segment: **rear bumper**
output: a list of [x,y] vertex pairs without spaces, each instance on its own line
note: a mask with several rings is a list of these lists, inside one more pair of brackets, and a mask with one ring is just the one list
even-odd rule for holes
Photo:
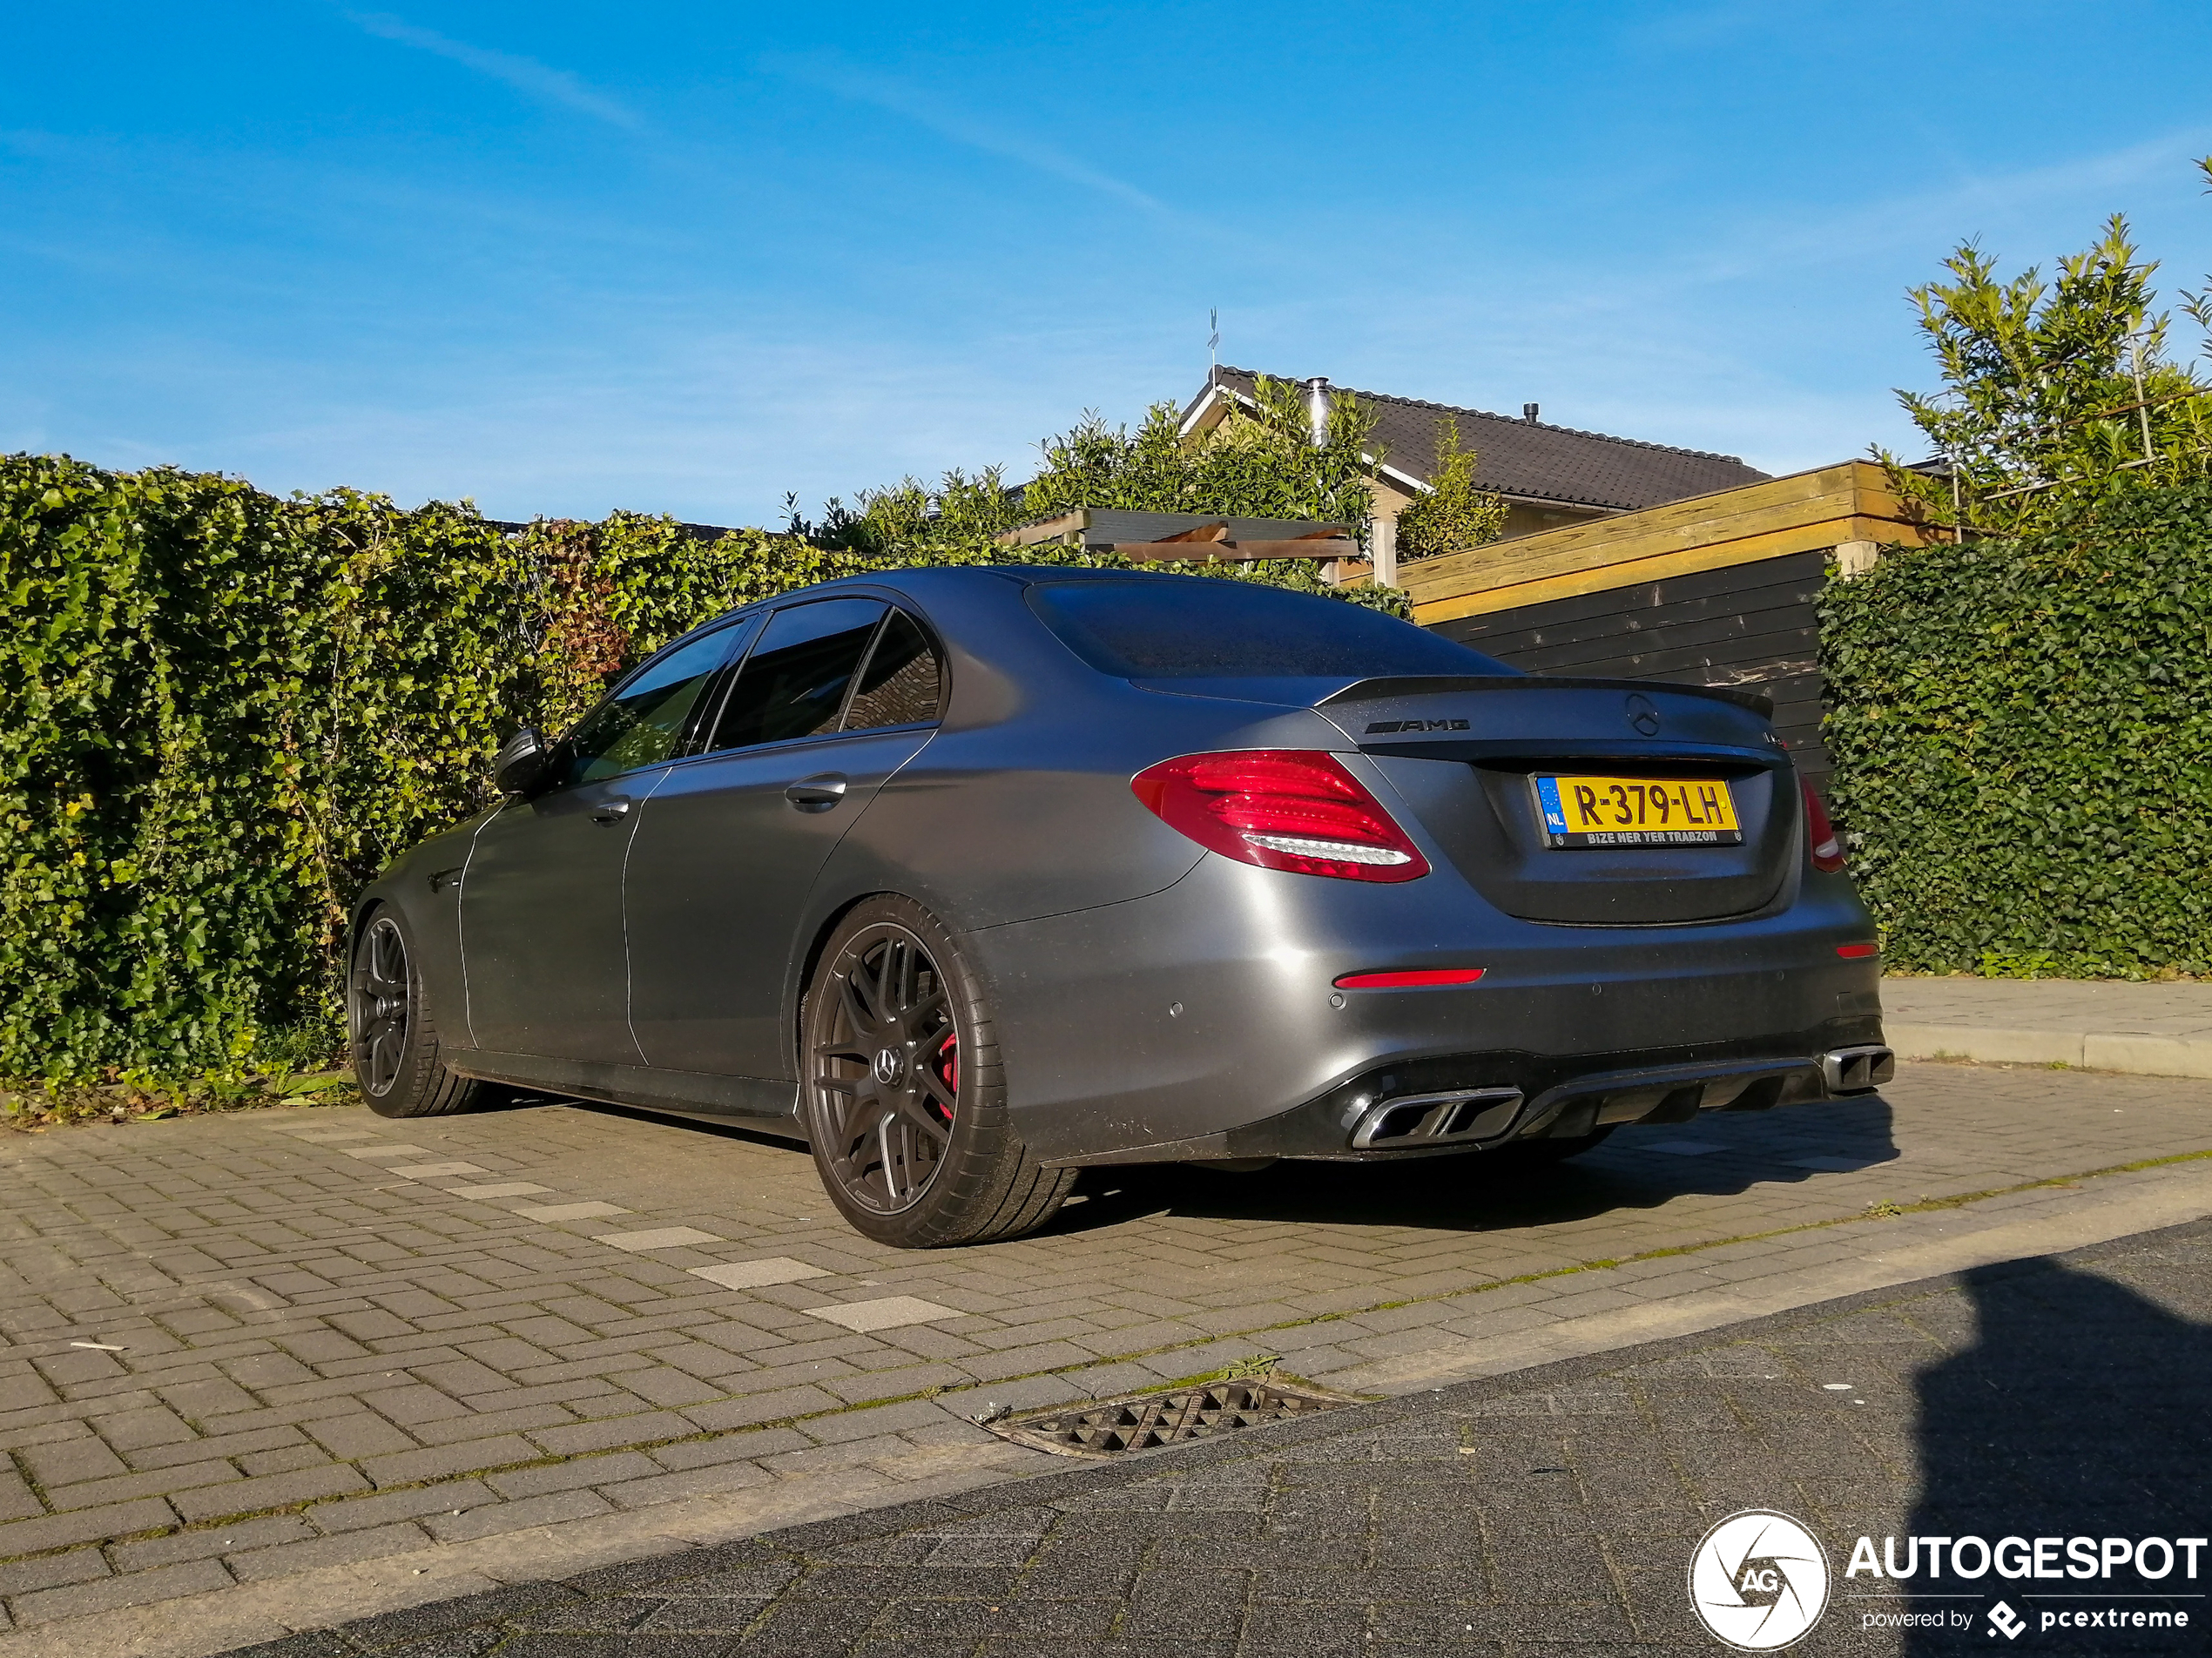
[[[1772,915],[1703,926],[1626,928],[1549,926],[1507,918],[1449,877],[1388,886],[1329,880],[1253,868],[1210,855],[1177,886],[1141,900],[962,934],[961,943],[990,986],[1015,1131],[1039,1158],[1060,1165],[1183,1157],[1354,1156],[1384,1153],[1384,1136],[1355,1147],[1343,1114],[1353,1100],[1510,1088],[1521,1096],[1505,1130],[1487,1121],[1476,1139],[1569,1132],[1582,1103],[1650,1121],[1653,1113],[1825,1098],[1866,1085],[1840,1067],[1831,1082],[1823,1056],[1881,1044],[1878,960],[1839,958],[1836,947],[1872,937],[1872,925],[1841,877],[1807,878],[1796,903]],[[1480,981],[1450,987],[1338,990],[1336,978],[1376,969],[1482,967]],[[1747,1064],[1757,1069],[1741,1098],[1727,1091]],[[1644,1080],[1590,1081],[1657,1071]]]
[[1542,1138],[1578,1139],[1602,1128],[1636,1122],[1683,1122],[1710,1110],[1753,1111],[1868,1093],[1891,1079],[1895,1062],[1873,1020],[1849,1020],[1781,1042],[1722,1043],[1689,1057],[1677,1052],[1586,1055],[1570,1059],[1505,1051],[1447,1055],[1378,1066],[1286,1112],[1221,1132],[1110,1152],[1049,1160],[1062,1166],[1123,1163],[1278,1158],[1367,1162],[1448,1156]]

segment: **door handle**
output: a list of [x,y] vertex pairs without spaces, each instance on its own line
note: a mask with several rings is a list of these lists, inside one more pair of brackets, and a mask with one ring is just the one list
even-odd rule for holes
[[614,798],[604,801],[592,808],[590,814],[596,824],[610,825],[618,822],[631,812],[633,803],[626,798]]
[[849,781],[844,775],[832,772],[816,775],[792,784],[785,791],[786,799],[796,808],[804,812],[824,812],[834,807],[843,799]]

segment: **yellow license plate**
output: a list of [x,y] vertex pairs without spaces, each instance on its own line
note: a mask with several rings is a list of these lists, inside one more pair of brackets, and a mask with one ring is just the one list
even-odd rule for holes
[[1741,845],[1743,837],[1728,782],[1716,778],[1541,775],[1534,778],[1547,844],[1556,848]]

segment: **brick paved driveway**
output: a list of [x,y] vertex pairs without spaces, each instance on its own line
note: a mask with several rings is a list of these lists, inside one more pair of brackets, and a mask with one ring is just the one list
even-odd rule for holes
[[1884,1203],[1975,1192],[2212,1148],[2212,1083],[1920,1065],[1878,1099],[1624,1132],[1600,1153],[1544,1177],[1502,1181],[1460,1162],[1366,1170],[1305,1165],[1243,1177],[1187,1171],[1096,1173],[1050,1233],[987,1249],[907,1254],[875,1247],[838,1223],[802,1151],[742,1134],[563,1104],[398,1125],[354,1109],[295,1110],[0,1138],[0,1584],[9,1629],[587,1518],[607,1525],[686,1500],[791,1488],[814,1479],[846,1509],[1028,1472],[1047,1459],[996,1440],[967,1419],[988,1400],[1021,1405],[1114,1393],[1272,1352],[1291,1373],[1350,1383],[1395,1360],[1595,1308],[1650,1303],[1858,1247],[1817,1228]]
[[[500,1658],[1365,1658],[1372,1654],[1512,1655],[1606,1649],[1723,1652],[1695,1621],[1684,1585],[1692,1550],[1709,1526],[1747,1506],[1776,1509],[1808,1525],[1828,1553],[1829,1607],[1804,1644],[1817,1652],[1963,1654],[1993,1649],[1987,1616],[2000,1600],[2028,1621],[2023,1650],[2181,1655],[2204,1651],[2212,1559],[2143,1577],[2130,1561],[2094,1580],[1956,1575],[1899,1581],[1845,1569],[1860,1534],[1908,1555],[1907,1537],[2202,1537],[2212,1454],[2202,1417],[2212,1348],[2212,1228],[2202,1223],[2069,1256],[2008,1264],[1700,1337],[1564,1365],[1042,1479],[377,1618],[257,1648],[234,1658],[472,1658],[496,1647]],[[2188,1616],[2190,1628],[2114,1629],[2114,1612]],[[2100,1627],[2081,1634],[2043,1622],[2088,1611]],[[1900,1614],[1939,1618],[1941,1630],[1885,1627]]]

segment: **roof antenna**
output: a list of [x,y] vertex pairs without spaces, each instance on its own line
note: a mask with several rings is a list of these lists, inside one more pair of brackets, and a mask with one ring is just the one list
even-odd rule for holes
[[1210,355],[1210,385],[1217,380],[1218,361],[1218,347],[1220,341],[1217,308],[1210,308],[1210,337],[1208,342]]
[[1522,408],[1522,417],[1525,423],[1533,424],[1538,423],[1540,405],[1535,402],[1525,402]]

